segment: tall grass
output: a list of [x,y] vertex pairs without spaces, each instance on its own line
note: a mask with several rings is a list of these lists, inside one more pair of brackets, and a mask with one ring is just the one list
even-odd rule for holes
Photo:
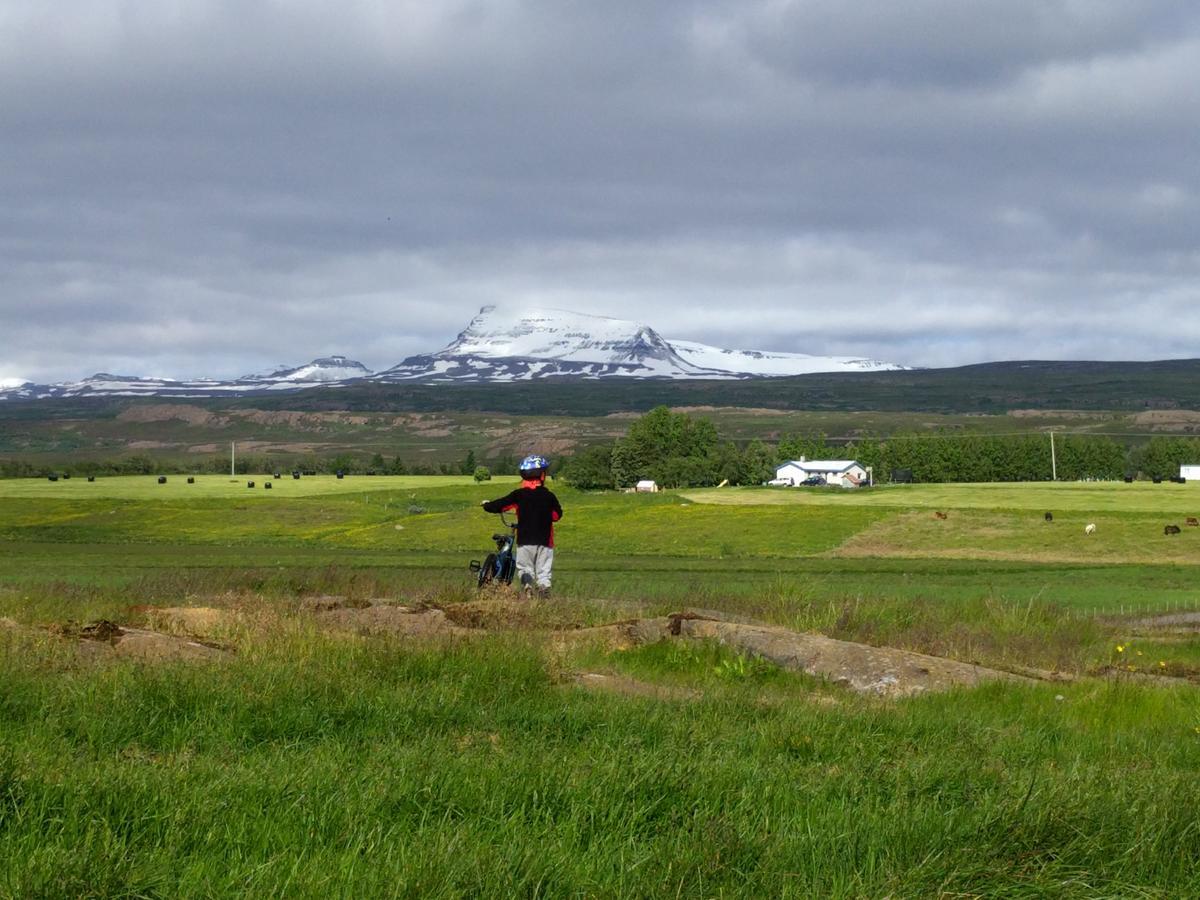
[[[1200,746],[1197,703],[1190,695],[1123,684],[1036,688],[1001,686],[889,705],[828,692],[805,679],[773,679],[705,677],[699,700],[668,702],[589,694],[557,681],[538,651],[519,640],[485,640],[420,648],[389,642],[334,639],[287,625],[225,666],[87,668],[64,660],[50,671],[30,648],[8,638],[0,660],[0,891],[12,896],[412,895],[746,895],[823,896],[1050,893],[1063,896],[1194,893],[1200,840],[1193,825]],[[641,661],[640,673],[708,671],[721,652],[678,662]]]

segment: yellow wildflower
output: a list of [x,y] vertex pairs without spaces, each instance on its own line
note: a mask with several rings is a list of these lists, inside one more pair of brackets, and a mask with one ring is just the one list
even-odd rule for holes
[[1117,644],[1116,647],[1116,652],[1120,653],[1124,653],[1125,648],[1123,645]]

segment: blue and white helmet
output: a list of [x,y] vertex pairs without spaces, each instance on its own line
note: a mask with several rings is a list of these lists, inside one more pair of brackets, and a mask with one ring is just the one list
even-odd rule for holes
[[520,473],[524,476],[528,474],[531,475],[548,470],[550,462],[547,458],[540,455],[533,454],[525,457],[521,462],[519,466]]

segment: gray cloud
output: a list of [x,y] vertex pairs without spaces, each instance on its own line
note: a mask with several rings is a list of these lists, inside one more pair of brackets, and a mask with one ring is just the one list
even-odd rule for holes
[[774,0],[566,3],[472,0],[397,3],[239,0],[128,4],[116,0],[0,1],[0,375],[59,380],[105,370],[225,376],[341,351],[377,368],[446,343],[483,303],[539,304],[641,319],[669,336],[764,349],[867,355],[921,366],[1009,358],[1158,358],[1196,355],[1200,257],[1199,137],[1200,11],[1185,2],[825,2]]

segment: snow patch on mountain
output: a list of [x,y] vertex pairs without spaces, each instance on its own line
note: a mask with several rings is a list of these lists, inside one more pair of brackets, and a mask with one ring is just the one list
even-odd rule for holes
[[821,372],[875,371],[902,368],[876,360],[748,350],[727,350],[694,342],[665,339],[649,326],[631,321],[551,309],[505,309],[486,305],[453,342],[435,353],[411,357],[373,377],[380,380],[477,381],[518,381],[556,377],[729,378],[773,377]]
[[343,356],[332,356],[315,359],[309,363],[298,367],[279,366],[267,373],[243,376],[239,381],[256,383],[260,382],[327,383],[343,381],[370,376],[373,372],[361,363]]
[[247,375],[229,382],[207,379],[180,380],[99,373],[83,380],[52,385],[31,384],[11,379],[0,381],[0,399],[107,396],[210,397],[340,386],[355,381],[463,383],[530,381],[560,378],[601,379],[628,377],[660,379],[741,379],[832,372],[885,371],[904,367],[872,359],[751,350],[728,350],[691,341],[666,339],[647,325],[638,322],[553,309],[484,307],[452,342],[437,352],[409,357],[397,365],[374,374],[361,363],[341,355],[319,358],[298,367],[279,366],[262,374]]

